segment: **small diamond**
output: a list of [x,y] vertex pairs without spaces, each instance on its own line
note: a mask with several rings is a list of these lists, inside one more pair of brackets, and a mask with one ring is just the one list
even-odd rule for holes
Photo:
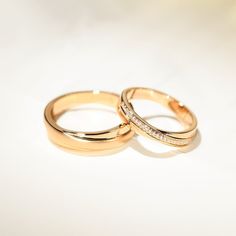
[[155,136],[155,130],[153,128],[151,131],[151,135],[154,136]]
[[155,137],[159,136],[159,132],[155,130],[153,133],[153,134]]
[[151,135],[153,131],[152,132],[152,128],[149,128],[148,133]]
[[141,122],[140,127],[140,129],[144,130],[145,124]]
[[150,128],[149,133],[151,136],[153,134],[153,130],[154,129]]

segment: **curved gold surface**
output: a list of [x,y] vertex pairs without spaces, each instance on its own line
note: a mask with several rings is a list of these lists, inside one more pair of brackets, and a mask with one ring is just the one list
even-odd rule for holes
[[80,105],[90,103],[97,103],[102,104],[116,108],[119,98],[117,94],[107,92],[99,91],[83,91],[81,92],[77,92],[66,94],[55,99],[48,104],[45,109],[44,116],[45,123],[48,133],[49,139],[54,143],[59,146],[63,148],[69,149],[72,151],[84,152],[94,154],[97,152],[104,152],[112,150],[121,148],[135,133],[131,130],[129,125],[124,123],[117,126],[113,128],[105,130],[93,132],[87,132],[75,131],[64,128],[58,125],[57,121],[60,116],[69,110]]
[[[123,91],[121,95],[120,100],[118,107],[119,114],[123,120],[130,124],[133,130],[137,133],[153,139],[158,140],[166,144],[177,146],[181,146],[188,145],[192,141],[196,134],[197,130],[197,120],[194,114],[185,106],[180,102],[174,98],[169,95],[159,91],[153,89],[145,88],[133,87],[135,88],[129,88]],[[136,113],[133,107],[131,101],[134,99],[146,99],[151,100],[160,104],[168,108],[175,114],[177,118],[184,128],[182,131],[176,132],[164,130],[155,127],[150,124]]]

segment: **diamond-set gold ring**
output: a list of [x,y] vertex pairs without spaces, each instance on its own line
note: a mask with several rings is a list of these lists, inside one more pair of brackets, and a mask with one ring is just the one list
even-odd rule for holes
[[[137,87],[129,88],[124,90],[121,95],[120,100],[118,107],[118,111],[121,117],[125,122],[130,124],[132,129],[139,134],[155,140],[161,141],[162,143],[174,146],[184,146],[190,144],[196,135],[197,131],[197,120],[194,114],[185,106],[180,102],[174,98],[169,95],[159,91],[153,89]],[[148,99],[161,104],[171,110],[176,116],[176,117],[184,127],[183,131],[176,132],[163,130],[153,126],[141,117],[136,113],[131,102],[134,99]]]

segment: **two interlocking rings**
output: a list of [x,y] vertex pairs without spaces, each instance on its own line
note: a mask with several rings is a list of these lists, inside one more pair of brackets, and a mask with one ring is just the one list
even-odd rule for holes
[[[194,139],[197,133],[197,120],[194,114],[189,109],[176,99],[165,93],[150,88],[135,87],[124,90],[120,96],[113,93],[101,91],[83,91],[75,92],[63,95],[54,99],[46,106],[44,114],[45,123],[48,133],[49,139],[55,144],[65,149],[78,152],[84,154],[97,154],[122,148],[135,134],[143,135],[147,137],[165,144],[177,147],[181,147],[189,145]],[[71,109],[80,105],[89,103],[100,103],[115,108],[122,121],[119,125],[111,129],[94,132],[85,132],[69,130],[60,126],[57,121],[60,116]],[[147,99],[158,103],[168,108],[175,114],[177,119],[183,127],[183,131],[175,132],[160,129],[152,125],[139,115],[138,115],[133,107],[132,102],[135,99]]]

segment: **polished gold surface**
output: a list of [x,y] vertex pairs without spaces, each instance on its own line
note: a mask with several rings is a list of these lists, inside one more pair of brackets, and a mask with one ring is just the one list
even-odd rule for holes
[[119,97],[117,94],[107,92],[97,91],[84,91],[82,92],[77,92],[66,94],[55,99],[48,104],[45,109],[44,115],[45,123],[48,133],[49,138],[52,142],[61,147],[72,151],[86,153],[90,154],[102,153],[116,149],[122,148],[127,141],[133,137],[134,133],[130,128],[129,124],[124,123],[117,126],[113,128],[101,131],[93,132],[85,132],[69,130],[58,125],[57,121],[60,116],[71,109],[72,109],[83,104],[93,103],[97,103],[102,104],[116,108],[118,103]]
[[[180,102],[174,98],[162,92],[153,89],[136,87],[134,88],[128,88],[122,92],[118,106],[118,110],[121,117],[126,123],[130,123],[132,129],[137,133],[153,139],[158,140],[166,144],[174,146],[183,146],[187,145],[192,142],[193,138],[196,136],[197,128],[197,120],[194,114],[185,106]],[[176,132],[163,130],[153,126],[150,124],[136,113],[131,103],[133,99],[147,99],[158,103],[168,108],[175,114],[177,118],[184,128],[182,131]]]

